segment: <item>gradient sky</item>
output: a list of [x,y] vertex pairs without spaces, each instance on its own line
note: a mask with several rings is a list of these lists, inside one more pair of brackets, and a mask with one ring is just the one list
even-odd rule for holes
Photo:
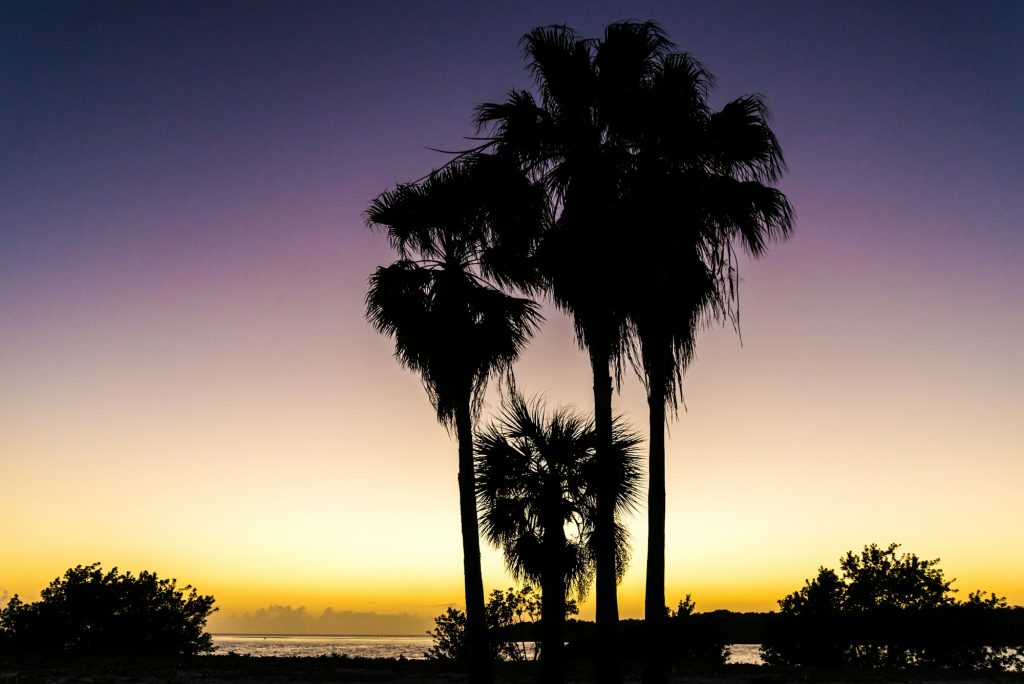
[[[218,598],[214,630],[419,632],[446,606],[462,604],[455,443],[437,423],[418,379],[394,362],[391,343],[363,322],[363,298],[369,273],[392,258],[383,236],[364,228],[362,213],[373,196],[445,162],[432,148],[465,148],[474,106],[529,84],[517,40],[534,26],[564,22],[591,36],[615,19],[653,19],[718,77],[713,105],[753,91],[765,94],[790,168],[781,185],[797,209],[797,232],[760,262],[742,261],[742,346],[731,329],[704,332],[685,385],[688,410],[672,425],[668,450],[668,599],[693,593],[699,609],[764,610],[848,549],[893,541],[941,564],[963,592],[985,587],[1024,605],[1024,47],[1024,4],[1016,2],[786,3],[737,2],[517,3],[49,2],[6,0],[0,6],[0,596],[30,597],[70,565],[92,562],[179,578]],[[554,311],[517,369],[526,392],[588,409],[590,376],[565,318]],[[635,560],[619,591],[623,616],[642,615],[645,524],[642,513],[632,520]],[[629,376],[615,406],[642,426],[647,418],[640,386]],[[485,550],[483,579],[490,588],[510,586],[497,551]]]

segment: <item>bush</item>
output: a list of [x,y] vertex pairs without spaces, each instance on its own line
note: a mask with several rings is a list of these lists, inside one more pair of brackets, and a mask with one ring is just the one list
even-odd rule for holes
[[956,600],[952,586],[935,560],[923,560],[914,554],[897,554],[898,544],[886,546],[868,545],[859,555],[849,552],[840,560],[841,575],[830,569],[821,567],[816,578],[806,581],[804,587],[779,601],[780,611],[762,648],[762,656],[767,664],[832,666],[847,665],[870,668],[906,669],[927,667],[966,670],[996,670],[1019,668],[1022,663],[1013,655],[1022,635],[1012,626],[1018,622],[1019,609],[1010,608],[1003,598],[974,591],[964,603]]
[[106,572],[97,563],[69,569],[41,592],[41,600],[24,604],[16,594],[0,613],[0,649],[13,653],[88,655],[130,655],[163,656],[190,655],[212,651],[212,638],[204,631],[207,618],[214,610],[214,597],[199,595],[191,585],[178,590],[176,580],[159,579],[154,573],[143,572],[136,577],[130,573],[120,574],[116,568]]
[[728,656],[728,647],[717,630],[709,629],[707,621],[695,614],[695,603],[688,593],[683,600],[679,601],[677,609],[668,611],[668,619],[666,625],[666,632],[668,651],[669,662],[679,662],[724,664]]
[[[512,588],[492,591],[485,609],[490,650],[493,658],[517,661],[528,660],[530,654],[525,642],[535,639],[532,628],[541,618],[541,595],[527,586],[517,591]],[[454,608],[448,608],[445,613],[435,617],[435,629],[428,633],[434,638],[434,646],[425,653],[430,660],[459,661],[469,658],[465,636],[466,616],[464,612]],[[567,616],[579,613],[575,601],[569,600],[565,603]],[[534,649],[532,656],[535,660],[539,650]]]
[[[711,664],[725,664],[728,654],[728,648],[717,625],[709,618],[709,614],[695,613],[696,604],[688,593],[684,599],[679,601],[675,610],[666,607],[665,636],[665,661],[672,664],[692,663]],[[647,650],[649,636],[646,629],[644,620],[627,619],[620,622],[620,646],[623,660],[629,662],[641,662]],[[596,639],[590,638],[589,651],[584,651],[582,642],[574,649],[576,656],[594,658],[597,646]]]

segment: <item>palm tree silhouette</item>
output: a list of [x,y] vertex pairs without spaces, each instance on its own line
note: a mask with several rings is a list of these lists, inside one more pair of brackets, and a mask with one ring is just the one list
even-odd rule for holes
[[[611,412],[611,369],[618,371],[622,354],[629,351],[647,388],[650,413],[649,524],[646,613],[648,651],[643,679],[654,684],[665,680],[664,657],[665,430],[667,409],[676,410],[682,391],[682,373],[694,355],[694,333],[702,320],[735,317],[737,285],[733,246],[736,241],[757,257],[771,239],[789,236],[793,212],[783,193],[765,184],[775,181],[783,169],[782,153],[767,121],[767,111],[759,95],[741,98],[712,113],[706,102],[712,76],[691,56],[677,51],[655,22],[622,22],[608,26],[602,40],[583,40],[567,27],[536,28],[522,40],[540,93],[540,103],[527,91],[512,91],[504,104],[485,104],[478,109],[478,125],[491,129],[497,153],[513,155],[522,166],[545,181],[559,214],[535,254],[542,277],[556,304],[573,315],[579,341],[591,356],[599,444],[606,444]],[[607,502],[598,512],[597,615],[604,659],[598,679],[615,682],[622,677],[616,664],[614,579],[609,583],[609,545],[599,532],[609,524]]]
[[[490,174],[509,172],[493,160],[473,157],[449,165],[418,184],[403,185],[378,197],[366,213],[368,224],[385,227],[401,258],[390,266],[378,268],[372,276],[366,300],[368,320],[378,331],[394,339],[397,358],[402,365],[419,374],[440,422],[455,433],[458,445],[458,476],[471,682],[488,684],[491,677],[485,618],[476,501],[474,491],[473,430],[488,380],[510,369],[542,318],[534,301],[505,294],[486,279],[497,274],[489,255],[508,248],[507,243],[493,237],[492,216],[509,222],[529,208],[530,185],[513,172],[499,185]],[[517,207],[518,214],[505,205],[506,201]]]
[[793,217],[789,202],[781,192],[767,185],[778,178],[784,166],[781,149],[767,122],[767,110],[760,96],[745,96],[714,113],[705,102],[713,79],[700,63],[685,53],[669,52],[658,56],[656,68],[634,97],[628,135],[633,141],[633,162],[622,196],[622,216],[632,217],[634,227],[622,248],[633,260],[626,268],[631,308],[629,315],[639,358],[635,365],[646,387],[649,410],[648,556],[645,600],[646,654],[643,678],[646,684],[665,682],[665,432],[667,408],[675,412],[682,395],[682,373],[693,358],[695,333],[701,321],[734,317],[738,284],[732,244],[737,241],[752,255],[761,256],[769,242],[791,234]]
[[612,440],[612,377],[619,378],[622,358],[628,339],[628,298],[621,282],[623,219],[619,200],[633,152],[628,135],[634,99],[670,44],[656,24],[623,22],[608,26],[602,40],[584,40],[564,25],[538,28],[524,36],[522,42],[541,100],[528,91],[512,90],[505,102],[480,105],[476,116],[479,129],[489,131],[496,154],[511,157],[546,186],[554,206],[551,224],[534,255],[540,278],[556,305],[573,317],[578,342],[588,353],[593,375],[594,410],[598,469],[594,529],[596,564],[596,612],[601,661],[597,668],[598,681],[616,683],[622,680],[618,646],[617,567],[614,509],[614,465],[610,456]]
[[[497,421],[479,434],[476,441],[477,497],[485,539],[503,549],[507,567],[516,579],[539,583],[542,591],[541,654],[544,681],[553,684],[562,683],[564,671],[564,629],[567,593],[573,592],[582,599],[588,591],[594,569],[595,486],[599,465],[595,455],[595,435],[593,423],[563,408],[549,414],[538,400],[530,407],[520,395],[513,393]],[[628,553],[626,530],[618,521],[619,514],[637,504],[640,487],[639,438],[616,421],[613,427],[611,458],[615,473],[616,542],[621,573]]]

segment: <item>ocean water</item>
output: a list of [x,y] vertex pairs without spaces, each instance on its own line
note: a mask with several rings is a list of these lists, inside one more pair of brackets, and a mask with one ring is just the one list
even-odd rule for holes
[[213,641],[215,654],[235,653],[240,655],[263,656],[308,657],[339,655],[347,655],[352,657],[424,659],[426,651],[434,644],[431,636],[391,636],[279,635],[248,635],[214,634]]
[[762,665],[763,661],[760,655],[761,644],[729,644],[729,654],[726,661],[729,664],[743,664]]
[[[431,636],[329,636],[287,635],[241,635],[219,634],[212,637],[216,654],[226,655],[233,652],[240,655],[263,656],[308,657],[339,655],[347,655],[352,657],[424,659],[426,651],[434,644]],[[760,664],[759,644],[732,644],[727,662],[733,663]]]

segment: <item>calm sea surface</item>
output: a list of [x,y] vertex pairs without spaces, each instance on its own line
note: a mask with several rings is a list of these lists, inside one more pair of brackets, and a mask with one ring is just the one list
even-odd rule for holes
[[434,644],[431,636],[332,636],[282,635],[213,635],[215,654],[227,654],[233,652],[241,655],[264,656],[311,657],[337,654],[355,657],[423,659],[427,650]]
[[[311,657],[337,654],[355,657],[423,659],[427,650],[434,644],[430,636],[317,636],[295,635],[223,635],[212,635],[216,654],[236,653],[240,655],[265,656]],[[732,644],[728,663],[741,663],[760,664],[759,644]]]

